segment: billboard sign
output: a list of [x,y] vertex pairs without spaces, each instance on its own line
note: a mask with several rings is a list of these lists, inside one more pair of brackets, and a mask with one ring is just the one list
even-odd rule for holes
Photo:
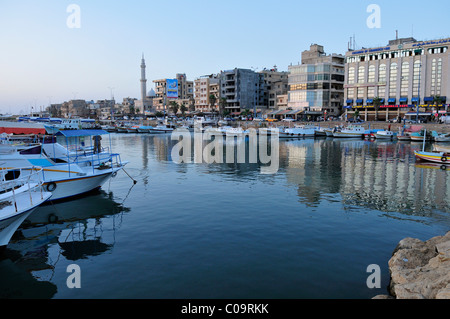
[[166,82],[166,90],[167,98],[173,98],[177,99],[178,97],[178,80],[176,79],[167,79]]

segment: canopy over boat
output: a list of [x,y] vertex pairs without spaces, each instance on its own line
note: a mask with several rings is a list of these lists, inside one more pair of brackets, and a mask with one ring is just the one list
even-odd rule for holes
[[59,131],[54,135],[58,136],[71,137],[93,136],[96,136],[101,135],[110,134],[109,132],[102,130],[61,130],[63,131]]

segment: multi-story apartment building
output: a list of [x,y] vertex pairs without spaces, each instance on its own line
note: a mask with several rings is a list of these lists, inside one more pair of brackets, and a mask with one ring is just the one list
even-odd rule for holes
[[337,54],[326,55],[322,45],[312,44],[309,50],[302,52],[302,60],[301,64],[289,66],[289,78],[288,107],[292,109],[302,110],[304,117],[317,117],[322,115],[333,116],[340,115],[344,100],[344,82],[345,78],[344,65],[345,59],[343,55]]
[[[208,112],[219,111],[219,106],[220,92],[219,85],[220,81],[218,75],[211,75],[207,76],[203,76],[199,78],[194,81],[194,86],[195,111],[204,112]],[[211,99],[211,95],[215,95],[213,99]]]
[[269,110],[273,110],[278,109],[278,101],[277,97],[280,95],[285,95],[288,91],[288,72],[284,71],[278,71],[276,65],[271,69],[265,69],[259,72],[264,78],[264,85],[265,89],[263,93],[264,97],[261,105]]
[[389,45],[382,47],[366,48],[359,50],[351,50],[346,53],[345,78],[345,108],[349,114],[358,111],[359,116],[367,120],[373,120],[376,114],[379,120],[387,120],[403,118],[410,115],[416,115],[419,111],[423,119],[446,111],[446,97],[450,90],[449,56],[448,47],[450,43],[450,38],[430,41],[418,41],[413,38],[399,38],[389,41]]
[[[194,103],[194,81],[188,81],[185,74],[176,74],[176,78],[178,81],[178,99],[171,99],[180,104],[190,105]],[[168,110],[169,101],[167,97],[167,79],[160,79],[158,80],[154,80],[155,86],[155,93],[156,97],[153,98],[153,108],[157,111],[161,111]]]
[[220,74],[221,92],[221,97],[226,99],[226,104],[225,108],[228,113],[238,113],[245,109],[252,111],[256,108],[257,109],[263,105],[264,97],[264,75],[260,73],[257,73],[249,69],[236,68],[233,70],[222,71]]

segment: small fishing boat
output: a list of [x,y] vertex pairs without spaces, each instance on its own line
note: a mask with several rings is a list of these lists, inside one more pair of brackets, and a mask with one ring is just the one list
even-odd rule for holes
[[137,132],[140,133],[149,133],[151,128],[152,128],[152,126],[148,126],[140,125],[142,126],[137,127]]
[[416,158],[421,160],[428,161],[436,163],[445,164],[450,164],[448,161],[450,160],[450,153],[444,152],[432,152],[418,151],[414,151]]
[[362,138],[364,134],[365,130],[362,126],[356,125],[351,125],[347,127],[333,133],[333,137],[340,138]]
[[394,132],[390,131],[381,130],[374,133],[376,139],[393,139],[395,135]]
[[410,134],[411,141],[423,142],[424,140],[429,141],[431,141],[431,134],[427,133],[423,130],[419,131],[421,132],[414,132]]
[[450,142],[450,133],[437,133],[436,131],[432,131],[432,139],[436,142]]
[[299,126],[292,128],[287,128],[282,131],[280,131],[280,135],[279,133],[280,138],[297,138],[310,137],[314,137],[315,135],[315,131],[319,129],[315,126],[311,126],[307,125],[305,126]]
[[19,168],[3,169],[0,172],[0,250],[3,250],[9,243],[13,235],[22,223],[33,211],[37,207],[49,199],[53,195],[49,192],[45,192],[42,188],[42,178],[41,180],[42,169],[38,167],[27,168],[27,173],[23,174],[23,170]]
[[117,127],[117,133],[128,133],[127,127],[125,126],[121,126]]
[[450,164],[449,162],[450,158],[450,153],[446,150],[427,152],[425,150],[425,146],[427,138],[426,137],[428,136],[426,130],[424,130],[423,135],[423,146],[422,151],[414,151],[414,152],[416,159],[430,162],[437,163],[444,165],[446,165]]
[[[4,145],[5,148],[9,147],[9,149],[2,149],[0,156],[0,168],[7,169],[14,167],[23,168],[33,166],[37,166],[42,167],[43,185],[46,191],[52,192],[52,201],[57,200],[64,199],[83,194],[99,188],[125,166],[128,162],[122,162],[119,154],[109,152],[109,150],[102,150],[101,147],[86,147],[82,145],[69,146],[69,140],[77,139],[77,143],[82,138],[102,135],[108,133],[101,130],[65,130],[59,131],[56,135],[66,137],[66,148],[58,143],[44,143],[27,147],[17,148],[13,145]],[[23,170],[23,175],[28,170]]]
[[139,126],[137,125],[132,125],[134,126],[127,127],[127,132],[130,133],[138,133],[138,130]]

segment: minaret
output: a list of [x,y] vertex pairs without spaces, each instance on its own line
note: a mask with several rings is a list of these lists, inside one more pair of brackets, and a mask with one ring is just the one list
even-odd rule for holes
[[146,95],[146,82],[147,82],[145,73],[146,67],[145,63],[144,54],[142,54],[141,69],[141,81],[140,79],[141,85],[141,98],[143,105],[145,105]]

